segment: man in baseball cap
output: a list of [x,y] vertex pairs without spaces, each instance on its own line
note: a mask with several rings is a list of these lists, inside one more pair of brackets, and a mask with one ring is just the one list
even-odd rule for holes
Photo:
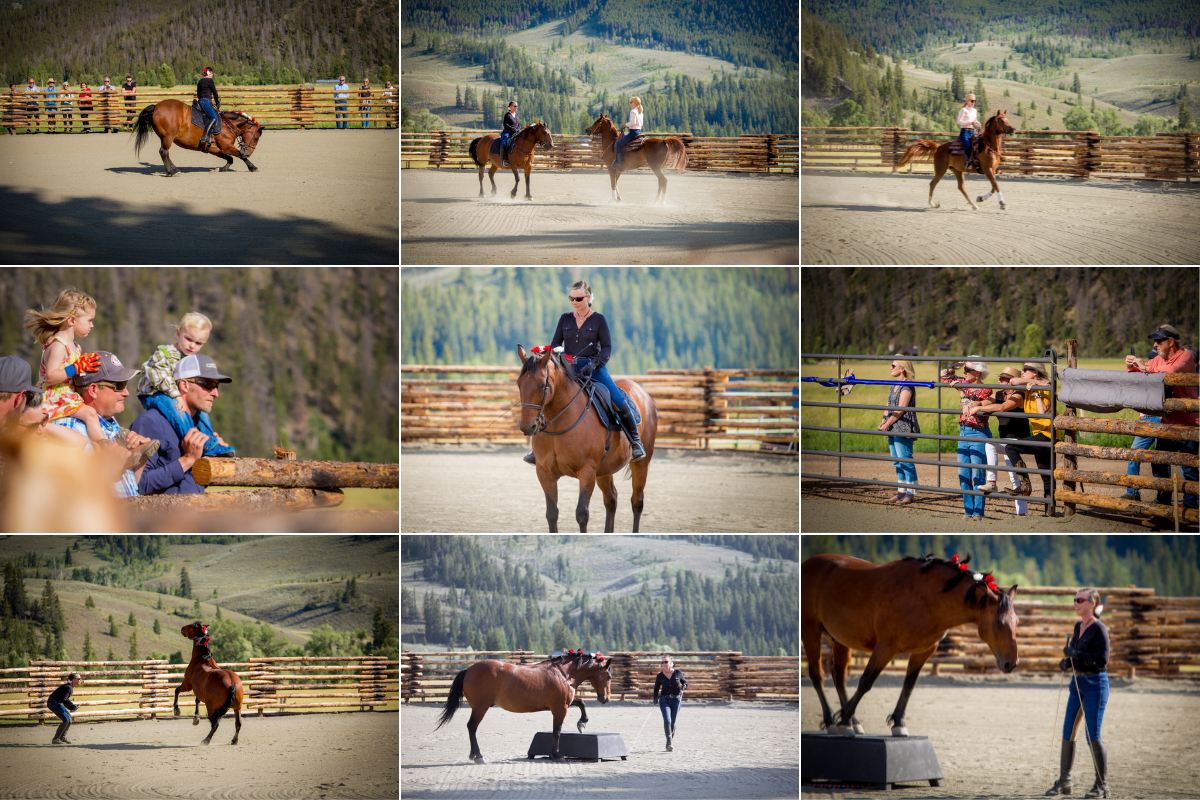
[[31,368],[23,359],[13,356],[0,357],[0,431],[16,425],[25,407],[25,391],[38,391],[31,381]]

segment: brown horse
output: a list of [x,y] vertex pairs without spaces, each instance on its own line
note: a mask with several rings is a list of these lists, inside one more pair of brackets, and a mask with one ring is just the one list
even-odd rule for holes
[[[930,208],[940,208],[940,204],[935,204],[932,199],[934,189],[949,168],[955,172],[959,189],[974,211],[978,208],[966,192],[964,184],[965,165],[965,154],[951,154],[950,150],[956,139],[941,144],[928,140],[918,139],[907,150],[901,159],[893,168],[893,172],[911,162],[933,160],[936,173],[930,184],[929,203]],[[980,137],[982,142],[977,151],[980,168],[991,184],[991,190],[985,195],[977,196],[977,202],[983,202],[993,194],[997,194],[1001,210],[1007,209],[995,177],[1002,158],[1002,136],[1014,133],[1015,129],[1007,122],[1006,111],[997,111],[987,122]]]
[[[632,476],[633,532],[638,533],[648,469],[652,458],[657,426],[657,405],[640,385],[628,379],[614,381],[640,409],[642,419],[638,430],[647,456],[631,464],[631,448],[626,436],[619,434],[611,437],[596,412],[590,413],[590,398],[575,381],[573,366],[552,350],[533,357],[519,344],[517,353],[523,364],[517,383],[523,408],[519,422],[520,431],[531,437],[538,478],[545,493],[549,531],[558,532],[557,481],[564,476],[576,477],[581,485],[575,516],[582,532],[586,532],[591,494],[598,483],[602,491],[606,511],[605,532],[614,532],[617,494],[612,475],[630,463]],[[546,430],[558,422],[556,431]]]
[[681,140],[675,137],[665,138],[646,138],[641,149],[625,152],[621,170],[612,167],[616,157],[615,144],[620,135],[614,123],[602,112],[600,117],[584,132],[593,137],[599,136],[603,145],[601,156],[603,162],[609,170],[613,199],[620,202],[621,196],[617,189],[617,183],[623,171],[636,169],[644,165],[649,165],[658,178],[658,189],[655,202],[665,201],[667,182],[663,169],[675,168],[678,173],[683,173],[688,163],[687,149]]
[[193,648],[190,661],[181,684],[175,691],[174,715],[180,715],[178,698],[181,691],[193,691],[195,695],[195,708],[193,725],[199,725],[198,707],[202,699],[205,703],[212,729],[202,743],[208,745],[219,724],[220,718],[232,707],[235,714],[235,735],[230,744],[237,745],[241,726],[240,712],[243,699],[243,687],[239,676],[230,670],[219,668],[208,649],[209,636],[206,625],[196,621],[181,628],[182,635],[193,640]]
[[612,675],[611,661],[598,654],[576,653],[572,650],[570,655],[554,657],[535,665],[525,666],[491,659],[479,661],[458,673],[452,685],[436,730],[452,718],[465,694],[473,712],[467,725],[471,746],[469,757],[477,764],[485,764],[476,736],[477,727],[491,706],[496,705],[509,712],[520,713],[551,711],[553,715],[553,739],[551,758],[560,759],[560,730],[570,706],[578,706],[582,713],[576,728],[582,733],[588,720],[584,703],[577,693],[582,683],[591,683],[602,705],[609,701]]
[[175,99],[168,99],[142,109],[136,124],[135,152],[140,156],[140,149],[152,129],[161,140],[159,151],[169,178],[178,172],[168,153],[173,142],[186,149],[209,153],[225,160],[226,164],[218,169],[222,172],[228,171],[234,156],[240,158],[252,173],[258,169],[249,160],[264,129],[253,118],[237,112],[220,112],[223,121],[221,131],[207,149],[202,149],[199,144],[204,131],[191,123],[191,107]]
[[[923,667],[949,629],[972,622],[995,656],[998,669],[1009,674],[1018,662],[1016,631],[1018,622],[1012,601],[1018,586],[1003,591],[987,576],[966,567],[971,555],[959,562],[957,554],[949,561],[927,555],[878,565],[844,555],[824,554],[811,557],[801,565],[801,634],[810,677],[820,699],[823,713],[822,729],[849,737],[864,732],[853,712],[887,664],[898,654],[910,654],[905,681],[896,707],[890,718],[893,736],[908,736],[903,720],[908,699]],[[823,634],[832,641],[834,683],[842,706],[836,725],[824,693],[820,645]],[[847,702],[845,688],[851,649],[872,653],[853,697]]]
[[[514,200],[521,182],[518,170],[524,168],[526,192],[525,199],[532,200],[529,182],[534,163],[535,148],[550,149],[553,145],[552,134],[543,122],[528,126],[516,136],[508,160],[515,179],[515,184],[510,196]],[[473,140],[469,147],[470,154],[479,168],[480,197],[484,197],[482,182],[485,168],[491,166],[488,176],[492,186],[491,195],[498,193],[493,176],[502,165],[501,154],[489,154],[491,143],[500,137],[496,134],[489,134]]]

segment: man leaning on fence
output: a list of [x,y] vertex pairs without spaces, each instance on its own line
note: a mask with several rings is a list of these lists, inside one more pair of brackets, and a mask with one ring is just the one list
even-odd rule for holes
[[[1196,373],[1197,367],[1195,359],[1179,345],[1179,333],[1173,325],[1164,324],[1148,337],[1157,343],[1158,356],[1145,363],[1134,355],[1126,356],[1126,371],[1152,373]],[[1159,452],[1179,452],[1196,456],[1198,451],[1197,442],[1158,438],[1154,448]],[[1195,427],[1200,426],[1200,412],[1190,411],[1174,411],[1162,417],[1162,423]],[[1168,399],[1197,399],[1198,393],[1196,386],[1167,386]],[[1170,479],[1170,464],[1152,464],[1152,473],[1157,478]],[[1193,466],[1183,466],[1182,470],[1184,481],[1197,481],[1198,469]],[[1184,493],[1182,499],[1184,508],[1197,508],[1198,502],[1197,495]],[[1159,491],[1156,502],[1163,505],[1171,505],[1171,493]]]

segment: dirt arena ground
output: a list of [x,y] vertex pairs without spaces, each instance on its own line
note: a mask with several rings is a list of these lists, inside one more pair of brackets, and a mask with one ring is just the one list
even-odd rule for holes
[[238,158],[226,173],[215,172],[225,161],[213,156],[172,147],[171,158],[181,172],[168,180],[158,152],[159,139],[152,135],[136,156],[131,134],[52,134],[0,136],[0,261],[9,264],[382,264],[397,264],[399,143],[396,130],[267,130],[250,160],[259,170],[251,174]]
[[[799,524],[799,483],[796,457],[727,451],[698,451],[660,448],[654,452],[648,474],[640,532],[796,532]],[[532,466],[522,462],[525,447],[504,445],[437,446],[403,444],[401,452],[401,532],[546,532],[545,496]],[[574,511],[578,496],[578,480],[563,477],[559,482],[559,528],[562,533],[577,530]],[[626,532],[632,529],[631,483],[621,470],[615,482],[618,498],[615,529]],[[603,531],[605,513],[602,495],[598,489],[591,495],[589,531]]]
[[[1064,688],[1058,709],[1059,677],[1038,677],[1018,672],[1011,676],[921,677],[910,698],[905,722],[911,735],[927,736],[933,743],[945,780],[941,787],[908,783],[886,795],[895,798],[1040,798],[1057,777],[1067,693]],[[1110,794],[1116,798],[1200,798],[1200,765],[1195,756],[1200,738],[1192,721],[1200,711],[1200,687],[1181,681],[1133,680],[1110,675],[1110,694],[1101,730],[1108,754]],[[891,730],[885,721],[897,702],[904,675],[882,675],[860,704],[856,715],[869,734],[886,734]],[[1073,772],[1075,798],[1090,790],[1096,774],[1081,730]],[[801,719],[803,732],[818,732],[821,710],[810,680],[801,679]],[[877,791],[814,789],[805,786],[801,798],[876,797]],[[826,699],[838,704],[831,678],[826,677]],[[852,693],[862,673],[852,671],[846,690]]]
[[[668,800],[790,800],[799,794],[799,733],[796,702],[684,700],[677,718],[675,750],[666,753],[660,711],[648,701],[613,701],[601,706],[590,692],[584,697],[590,718],[585,733],[619,732],[629,753],[628,759],[595,762],[526,757],[535,733],[552,730],[549,712],[517,714],[493,707],[479,726],[476,736],[487,764],[475,765],[467,757],[471,748],[465,725],[470,709],[464,704],[449,723],[434,732],[442,706],[434,703],[402,705],[401,787],[404,798],[492,798],[498,800],[550,800],[579,797]],[[570,709],[562,731],[575,733],[579,710]]]
[[657,177],[646,168],[624,174],[617,185],[623,201],[613,202],[607,173],[595,170],[533,171],[530,185],[533,201],[525,201],[524,173],[516,200],[509,197],[513,184],[512,171],[496,171],[497,194],[493,197],[486,173],[484,177],[485,198],[480,198],[477,171],[405,169],[401,176],[401,264],[799,264],[797,181],[795,176],[760,176],[669,172],[666,204],[656,207]]
[[234,731],[232,716],[223,719],[211,745],[200,744],[210,727],[204,721],[193,727],[190,715],[154,720],[107,721],[97,723],[75,722],[67,735],[71,745],[50,745],[56,725],[0,725],[0,747],[6,754],[0,779],[0,798],[119,798],[133,800],[154,798],[264,800],[271,798],[394,798],[398,796],[398,758],[397,715],[389,712],[365,713],[320,713],[275,717],[244,716],[238,746],[230,746]]
[[[953,175],[943,178],[933,194],[941,209],[927,208],[930,175],[821,173],[805,171],[801,181],[801,244],[803,264],[1001,264],[1200,264],[1200,237],[1196,236],[1194,220],[1200,212],[1200,185],[1142,181],[1001,175],[1000,187],[1009,209],[1003,211],[994,195],[973,211],[957,188]],[[984,176],[974,175],[964,182],[972,199],[991,190]]]

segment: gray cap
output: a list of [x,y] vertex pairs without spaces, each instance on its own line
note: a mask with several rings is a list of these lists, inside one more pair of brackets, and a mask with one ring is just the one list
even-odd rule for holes
[[204,355],[190,355],[181,359],[174,368],[173,376],[175,380],[189,379],[195,377],[199,377],[229,383],[232,379],[218,372],[215,362],[211,357]]
[[5,356],[0,359],[0,391],[11,393],[30,391],[40,391],[31,382],[31,369],[27,362],[17,356]]
[[98,370],[94,372],[79,373],[71,380],[76,387],[82,387],[102,381],[117,382],[127,381],[139,374],[141,370],[133,370],[125,368],[116,355],[108,351],[95,351],[99,358]]

